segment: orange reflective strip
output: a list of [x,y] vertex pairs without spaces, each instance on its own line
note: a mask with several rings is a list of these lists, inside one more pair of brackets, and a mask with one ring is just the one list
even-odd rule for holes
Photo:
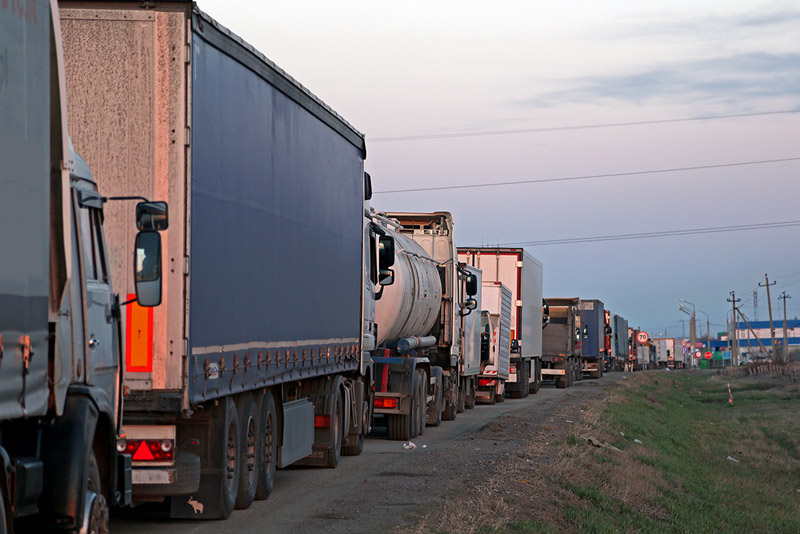
[[[153,368],[153,308],[147,308],[140,306],[136,301],[127,305],[126,320],[126,372],[152,372]],[[127,300],[135,299],[135,294],[128,294]]]

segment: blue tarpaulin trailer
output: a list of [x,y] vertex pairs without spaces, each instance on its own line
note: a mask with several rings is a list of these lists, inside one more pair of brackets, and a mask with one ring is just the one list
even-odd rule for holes
[[[197,445],[183,448],[170,465],[149,465],[147,455],[134,456],[133,499],[150,500],[172,495],[172,515],[182,517],[228,517],[234,505],[242,507],[270,492],[274,468],[300,461],[335,466],[341,453],[358,454],[370,423],[365,411],[371,404],[371,361],[361,333],[372,328],[370,260],[363,251],[372,231],[364,217],[367,182],[362,168],[366,153],[364,136],[270,60],[188,1],[147,3],[123,2],[61,2],[73,140],[93,169],[106,195],[159,197],[169,201],[170,222],[163,241],[165,284],[162,306],[150,313],[131,303],[123,313],[126,354],[125,430],[134,448],[164,435]],[[109,204],[107,215],[109,249],[127,265],[134,258],[120,213]],[[273,445],[271,456],[259,457],[256,466],[244,464],[247,455],[226,453],[231,432],[245,447]],[[123,290],[134,285],[122,263],[110,266],[115,285]],[[248,423],[269,424],[273,435],[256,432],[259,443],[249,443]],[[229,465],[238,466],[231,485]],[[245,477],[255,469],[260,477]]]

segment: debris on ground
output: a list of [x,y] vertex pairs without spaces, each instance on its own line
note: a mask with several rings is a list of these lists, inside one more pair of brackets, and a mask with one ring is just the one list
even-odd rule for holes
[[403,448],[407,450],[412,450],[416,448],[416,444],[410,441],[408,442],[403,443]]
[[739,463],[739,460],[736,459],[731,456],[727,456],[727,460],[732,461],[736,463]]

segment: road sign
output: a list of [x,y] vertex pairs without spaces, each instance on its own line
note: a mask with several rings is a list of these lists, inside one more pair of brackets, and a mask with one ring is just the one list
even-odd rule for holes
[[695,351],[694,354],[694,358],[696,359],[698,359],[702,356],[701,355],[700,351]]
[[713,355],[711,351],[706,351],[705,354],[705,358],[707,359],[711,359]]
[[689,340],[683,339],[681,341],[681,345],[684,347],[686,347],[690,345],[690,344]]
[[646,343],[649,339],[648,333],[644,331],[640,331],[637,335],[637,340],[641,343]]

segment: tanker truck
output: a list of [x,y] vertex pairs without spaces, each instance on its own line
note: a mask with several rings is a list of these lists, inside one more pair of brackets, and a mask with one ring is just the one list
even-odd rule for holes
[[[120,333],[120,317],[127,302],[121,303],[107,274],[110,262],[134,268],[130,287],[140,309],[151,310],[161,299],[160,233],[167,224],[165,203],[139,202],[136,221],[139,228],[131,254],[120,258],[107,250],[104,235],[104,203],[86,163],[73,150],[68,136],[61,35],[56,1],[32,0],[25,2],[2,2],[0,9],[0,156],[4,170],[0,174],[0,415],[0,532],[8,534],[16,529],[32,532],[108,532],[109,506],[123,506],[131,503],[131,455],[115,448],[121,425],[121,368],[125,352]],[[119,202],[126,217],[122,223],[133,227],[131,203]]]
[[[172,210],[163,245],[164,301],[154,312],[130,307],[122,319],[126,337],[124,438],[115,445],[132,456],[133,501],[165,501],[172,517],[205,519],[228,518],[234,508],[248,508],[255,499],[266,499],[273,488],[276,468],[297,464],[336,467],[341,455],[360,454],[372,417],[372,351],[375,347],[374,296],[379,274],[391,265],[377,265],[378,249],[392,247],[366,216],[371,186],[362,166],[367,152],[363,135],[278,66],[189,1],[61,2],[65,57],[74,143],[95,170],[102,188],[114,195],[167,196]],[[108,249],[118,258],[131,256],[125,228],[115,223],[107,232]],[[110,278],[122,287],[129,286],[124,261],[110,264]],[[160,454],[159,442],[175,443],[168,458]],[[108,220],[117,221],[120,213],[108,211]]]
[[505,385],[506,391],[511,397],[520,398],[538,392],[541,384],[542,354],[542,331],[545,323],[542,298],[543,282],[543,268],[539,261],[521,248],[467,247],[458,247],[458,260],[482,270],[484,281],[495,281],[500,282],[512,291],[511,343],[511,359],[509,377]]
[[479,290],[479,272],[474,269],[468,270],[458,264],[453,237],[453,219],[450,213],[375,213],[372,219],[395,243],[394,257],[384,262],[394,265],[394,283],[383,287],[375,303],[378,346],[373,353],[375,368],[375,413],[385,417],[389,440],[408,440],[422,433],[426,425],[438,426],[442,420],[452,420],[469,405],[474,405],[474,383],[480,368],[480,340],[478,303],[475,297]]

